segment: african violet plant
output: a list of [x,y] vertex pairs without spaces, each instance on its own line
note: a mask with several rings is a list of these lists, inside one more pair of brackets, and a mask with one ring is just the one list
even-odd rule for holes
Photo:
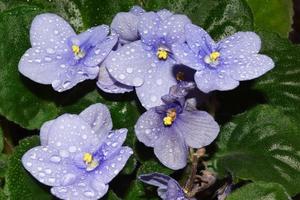
[[[138,199],[190,200],[203,199],[233,200],[238,199],[293,199],[300,192],[299,85],[300,48],[285,39],[289,29],[285,24],[291,16],[281,9],[290,5],[277,1],[232,0],[162,1],[151,0],[135,1],[83,1],[71,0],[65,1],[51,0],[8,1],[2,0],[0,4],[1,67],[0,85],[2,93],[0,97],[1,135],[0,177],[1,181],[0,199],[24,200],[72,199],[123,199],[127,200]],[[274,11],[275,20],[285,19],[284,23],[274,23],[271,19],[263,17]],[[262,12],[257,5],[267,7]]]

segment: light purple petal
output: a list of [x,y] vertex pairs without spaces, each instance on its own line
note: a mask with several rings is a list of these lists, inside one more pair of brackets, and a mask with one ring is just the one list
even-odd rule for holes
[[217,90],[221,91],[230,90],[236,88],[239,84],[239,82],[233,79],[225,72],[219,71],[212,69],[213,70],[207,69],[205,69],[201,71],[197,71],[194,78],[198,88],[203,92],[208,93],[212,91]]
[[163,9],[159,11],[158,10],[157,15],[162,19],[160,20],[165,20],[173,15],[173,13],[166,9]]
[[188,149],[180,135],[178,134],[174,128],[170,127],[171,128],[166,128],[163,133],[156,142],[154,146],[154,152],[156,156],[160,161],[160,162],[166,166],[171,169],[176,170],[180,169],[186,166],[188,154]]
[[132,13],[138,16],[146,12],[145,11],[145,10],[139,6],[134,6],[130,9],[130,13]]
[[49,131],[48,138],[48,143],[49,147],[57,149],[62,157],[70,157],[79,152],[82,152],[88,148],[88,152],[92,152],[96,150],[100,145],[100,141],[96,134],[94,133],[89,124],[80,117],[76,115],[64,114],[56,119]]
[[59,155],[58,151],[54,149],[51,149],[47,146],[39,146],[31,149],[24,154],[22,158],[22,163],[26,170],[28,171],[40,182],[47,185],[52,186],[66,185],[74,183],[81,176],[82,172],[77,168],[73,165],[67,165],[65,159]]
[[74,30],[72,28],[64,19],[57,15],[48,13],[44,13],[46,14],[41,14],[35,17],[31,25],[30,32],[30,37],[31,45],[34,47],[41,47],[45,49],[49,48],[58,49],[62,49],[67,47],[67,43],[66,39],[71,36],[74,36],[75,34]]
[[231,36],[222,40],[218,43],[218,47],[222,57],[226,57],[230,56],[237,57],[241,55],[255,54],[258,53],[261,47],[261,41],[259,37],[256,33],[252,32],[237,32]]
[[163,103],[161,99],[161,97],[169,93],[169,88],[177,83],[175,76],[173,73],[173,67],[174,63],[170,62],[165,62],[163,63],[162,62],[155,64],[158,66],[152,68],[148,70],[144,79],[145,80],[143,84],[139,87],[136,87],[136,92],[139,99],[143,107],[147,109],[157,106],[162,105]]
[[116,51],[111,53],[111,54],[106,60],[106,66],[109,72],[112,76],[115,79],[119,82],[131,86],[141,86],[144,82],[144,78],[148,70],[154,62],[156,58],[152,54],[151,52],[144,50],[142,46],[141,41],[137,41],[129,44],[125,45]]
[[60,74],[65,73],[67,69],[63,67],[62,63],[64,62],[59,55],[59,51],[61,54],[61,50],[56,51],[49,47],[48,49],[36,48],[38,47],[34,48],[31,48],[27,50],[20,60],[18,68],[21,73],[25,76],[36,82],[43,84],[50,84],[54,81],[58,79],[59,79]]
[[200,27],[197,26],[192,24],[187,24],[185,27],[185,34],[187,43],[194,53],[198,55],[200,49],[204,50],[207,53],[209,53],[207,48],[210,46],[215,46],[215,44],[214,42],[208,33]]
[[101,179],[94,177],[82,177],[81,181],[75,184],[68,186],[60,186],[51,188],[51,193],[55,196],[61,199],[66,199],[91,200],[95,200],[99,199],[105,195],[107,193],[109,186],[105,184],[101,181]]
[[272,69],[274,67],[274,63],[272,59],[265,55],[255,54],[253,55],[241,56],[237,58],[233,58],[230,63],[228,67],[230,71],[230,75],[233,79],[242,81],[245,80],[250,80],[258,77],[264,74],[268,71]]
[[98,65],[106,58],[112,49],[116,44],[118,39],[117,35],[111,35],[110,37],[106,37],[108,38],[102,42],[95,47],[89,54],[88,56],[84,61],[84,65],[92,67]]
[[154,145],[157,140],[161,134],[164,134],[162,132],[165,128],[163,124],[163,117],[156,112],[155,108],[151,108],[140,116],[135,126],[135,132],[137,137],[139,141],[150,147],[154,147]]
[[119,151],[113,156],[109,159],[104,161],[97,169],[94,173],[93,177],[99,177],[104,183],[108,183],[122,170],[130,156],[133,154],[132,149],[128,147],[121,147]]
[[178,62],[191,68],[196,70],[200,70],[204,68],[203,62],[201,62],[201,58],[200,58],[191,50],[187,44],[183,43],[177,43],[172,46],[172,51],[174,54]]
[[48,145],[48,137],[49,131],[55,120],[51,120],[46,122],[42,125],[42,126],[40,130],[40,141],[42,146],[44,146]]
[[179,115],[178,116],[175,121],[174,125],[184,138],[187,145],[193,148],[200,148],[209,145],[217,136],[219,132],[219,126],[216,122],[213,117],[206,112],[202,111],[185,111]]
[[177,15],[173,15],[163,21],[160,25],[158,30],[158,34],[161,38],[165,38],[165,40],[167,43],[168,44],[172,44],[176,42],[178,42],[180,43],[185,41],[185,28],[184,30],[185,25],[191,23],[191,22],[188,17],[184,15],[180,15],[176,14]]
[[142,42],[150,46],[154,46],[153,45],[158,43],[160,39],[157,37],[159,26],[160,22],[161,24],[161,20],[160,18],[156,13],[152,12],[148,12],[141,15],[141,18],[138,24],[138,31],[141,36],[141,38]]
[[110,113],[108,109],[104,104],[98,103],[90,106],[81,112],[79,115],[84,121],[88,123],[91,128],[99,138],[100,140],[106,138],[109,132],[112,128],[112,121]]
[[179,184],[173,179],[172,179],[168,182],[168,186],[166,196],[166,200],[188,200],[185,196],[183,191]]
[[159,173],[152,173],[148,174],[144,174],[139,176],[138,178],[145,183],[162,188],[167,188],[168,184],[168,183],[172,178],[166,175]]
[[126,138],[127,134],[127,129],[124,128],[124,129],[115,130],[110,133],[107,137],[105,141],[102,145],[99,151],[101,151],[104,156],[104,159],[106,159],[113,155],[114,153],[118,151],[124,142]]

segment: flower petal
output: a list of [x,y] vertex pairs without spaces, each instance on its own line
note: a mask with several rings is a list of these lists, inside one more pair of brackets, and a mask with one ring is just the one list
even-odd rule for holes
[[241,55],[255,54],[258,53],[261,47],[261,41],[259,37],[256,33],[252,32],[238,32],[222,40],[218,43],[218,47],[222,57],[226,57],[231,56],[237,57]]
[[171,169],[176,170],[180,169],[186,166],[188,154],[188,149],[180,135],[178,134],[174,128],[170,127],[171,128],[166,128],[163,133],[156,142],[154,146],[154,152],[156,156],[160,161],[160,162],[166,166]]
[[200,49],[201,49],[205,52],[208,53],[208,48],[215,45],[215,43],[208,33],[200,27],[197,26],[192,24],[188,24],[185,26],[185,30],[186,40],[189,46],[192,50],[194,53],[198,55]]
[[157,13],[157,15],[162,19],[160,20],[165,20],[173,15],[173,13],[166,9],[161,9],[163,10],[159,10]]
[[151,52],[144,50],[142,46],[141,41],[137,41],[129,44],[125,45],[114,52],[111,52],[111,54],[106,60],[106,66],[109,72],[117,81],[126,85],[133,86],[138,86],[142,85],[144,81],[144,77],[146,74],[148,69],[156,58],[154,58]]
[[112,128],[112,121],[110,113],[108,109],[104,104],[98,103],[90,106],[81,112],[79,115],[84,121],[88,123],[91,128],[100,139],[105,139]]
[[36,82],[43,84],[50,84],[54,81],[58,79],[61,73],[62,74],[66,72],[66,70],[65,65],[63,65],[64,61],[61,58],[60,53],[62,53],[61,50],[55,51],[54,49],[50,48],[46,49],[36,48],[29,48],[22,57],[19,63],[18,68],[20,72],[21,73],[25,76]]
[[42,146],[44,146],[48,145],[48,137],[49,131],[53,124],[55,120],[52,120],[45,122],[42,126],[40,130],[40,141]]
[[84,64],[91,67],[95,66],[101,63],[108,55],[112,49],[116,44],[118,40],[118,39],[117,35],[111,35],[110,37],[106,37],[108,38],[102,42],[95,47],[89,54],[87,58],[84,60]]
[[145,144],[146,146],[153,147],[155,143],[161,134],[164,129],[163,120],[163,116],[159,115],[155,110],[155,108],[151,108],[140,116],[135,126],[135,133],[139,141]]
[[53,187],[51,189],[51,193],[55,196],[61,199],[71,199],[90,200],[95,200],[99,199],[105,195],[107,193],[109,186],[100,181],[102,180],[101,179],[92,177],[82,177],[81,181],[75,184],[67,186],[63,186]]
[[140,20],[138,24],[138,31],[141,37],[141,41],[145,44],[151,46],[152,46],[158,43],[160,39],[161,38],[157,37],[159,26],[160,22],[161,24],[161,19],[156,13],[152,12],[149,12],[142,14]]
[[245,80],[250,80],[258,77],[264,74],[268,71],[272,69],[274,67],[274,63],[272,59],[269,57],[265,55],[257,54],[253,54],[255,55],[241,56],[238,58],[233,58],[233,61],[229,62],[230,75],[233,79],[242,81]]
[[69,157],[79,152],[84,152],[88,147],[88,152],[94,152],[100,145],[100,141],[96,134],[92,130],[89,124],[80,117],[76,115],[64,114],[56,119],[49,131],[48,138],[48,145],[53,148],[57,149],[62,157]]
[[136,6],[134,6],[130,9],[130,13],[131,13],[138,16],[144,13],[145,13],[145,11],[142,7],[138,6],[134,5]]
[[132,149],[128,147],[121,147],[118,153],[117,151],[116,154],[107,160],[104,161],[95,171],[93,176],[95,177],[99,177],[104,183],[108,183],[122,170],[126,163],[129,158],[133,153]]
[[124,129],[115,130],[110,132],[105,141],[102,145],[99,151],[101,151],[101,154],[104,155],[104,159],[106,159],[113,155],[116,151],[118,151],[124,142],[126,138],[127,134],[127,129],[124,128]]
[[162,188],[167,188],[168,184],[168,183],[172,178],[166,175],[159,173],[151,173],[149,174],[143,174],[138,177],[141,181],[150,185],[156,186]]
[[143,84],[139,87],[136,87],[136,92],[139,99],[143,107],[147,109],[157,106],[162,105],[163,103],[161,99],[161,97],[169,93],[169,88],[177,83],[175,76],[173,73],[173,67],[174,63],[170,62],[166,62],[162,63],[157,63],[158,66],[156,67],[148,70],[148,72],[144,79],[145,80]]
[[67,38],[76,35],[73,29],[72,28],[64,19],[57,15],[48,13],[44,13],[46,14],[41,14],[35,17],[31,25],[30,32],[30,40],[33,47],[43,47],[44,49],[49,48],[57,49],[64,48],[67,46]]
[[236,88],[239,84],[239,82],[233,79],[228,75],[224,72],[219,71],[215,70],[205,69],[201,71],[197,71],[194,78],[198,88],[203,92],[208,93],[212,91],[217,90],[221,91],[230,90]]
[[[73,165],[67,165],[67,160],[60,156],[58,151],[54,149],[50,149],[50,147],[45,146],[39,146],[31,149],[24,154],[22,158],[22,163],[26,170],[28,171],[40,182],[47,185],[52,186],[66,185],[74,183],[81,175],[81,171]],[[64,170],[67,173],[63,173]]]
[[217,136],[219,132],[219,126],[215,121],[213,117],[206,112],[202,111],[184,111],[177,117],[175,122],[174,125],[184,138],[186,142],[187,145],[193,148],[200,148],[209,145]]
[[166,199],[169,200],[177,199],[184,200],[190,200],[186,198],[185,199],[185,195],[182,188],[180,186],[174,179],[172,179],[168,182],[168,186],[166,195]]
[[183,15],[175,14],[162,21],[162,22],[159,27],[158,31],[158,35],[162,38],[164,38],[167,44],[173,44],[176,42],[181,43],[185,41],[185,28],[184,30],[185,25],[191,23],[191,22],[187,16]]
[[200,70],[204,68],[203,62],[201,62],[199,57],[197,57],[197,54],[196,54],[191,50],[187,44],[183,43],[177,43],[172,46],[172,51],[174,54],[178,62],[191,68],[196,70]]

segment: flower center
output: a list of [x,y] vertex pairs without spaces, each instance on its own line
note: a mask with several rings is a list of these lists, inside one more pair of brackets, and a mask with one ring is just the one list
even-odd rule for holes
[[219,62],[218,61],[221,54],[219,52],[215,51],[210,54],[206,56],[205,55],[204,61],[208,64],[217,65]]
[[164,48],[160,47],[160,49],[159,47],[156,54],[158,58],[158,59],[162,60],[166,60],[168,58],[169,54],[168,50]]
[[72,45],[72,50],[75,56],[80,59],[81,57],[82,59],[85,55],[85,52],[81,50],[79,46],[77,45]]
[[96,168],[99,164],[99,162],[93,158],[93,155],[89,153],[85,153],[83,157],[83,161],[84,161],[86,165],[86,169],[87,171],[91,171]]
[[176,110],[174,109],[169,109],[167,112],[167,113],[166,117],[163,118],[163,122],[165,126],[171,126],[175,120],[176,118]]

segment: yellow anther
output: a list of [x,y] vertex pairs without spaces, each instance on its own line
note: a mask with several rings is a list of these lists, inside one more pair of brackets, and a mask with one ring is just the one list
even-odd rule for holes
[[168,57],[168,51],[166,49],[162,48],[158,48],[157,53],[157,55],[158,59],[162,60],[166,60]]
[[210,60],[213,62],[218,61],[216,60],[220,57],[220,53],[215,51],[216,52],[212,52],[209,56]]
[[169,109],[167,112],[167,116],[163,118],[163,122],[165,126],[169,126],[172,125],[176,118],[176,110],[174,109]]
[[93,160],[93,156],[89,153],[85,153],[83,157],[83,161],[87,164],[91,164]]
[[80,47],[77,45],[72,45],[72,50],[75,55],[78,55],[80,52]]

